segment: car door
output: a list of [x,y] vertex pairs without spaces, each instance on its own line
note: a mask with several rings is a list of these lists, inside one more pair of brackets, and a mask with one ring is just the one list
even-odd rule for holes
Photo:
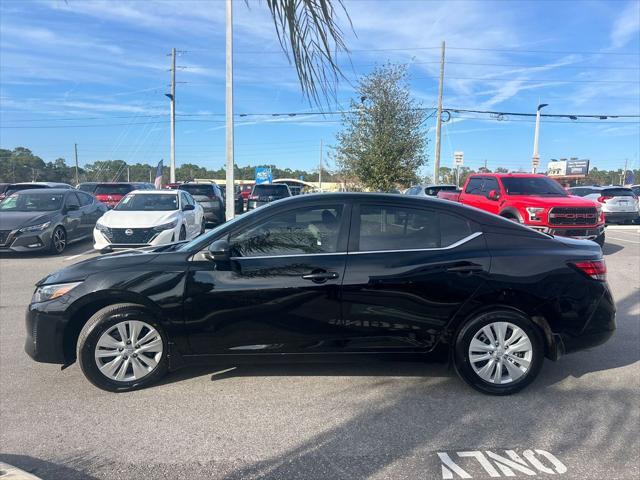
[[80,229],[81,236],[90,236],[92,233],[96,222],[100,215],[97,207],[97,203],[92,196],[80,191],[74,192],[77,196],[80,204],[81,218]]
[[188,210],[184,210],[185,206],[190,205],[196,206],[191,202],[189,200],[189,196],[183,191],[179,191],[180,199],[180,207],[185,221],[187,238],[192,238],[196,235],[194,234],[195,224],[195,209]]
[[345,349],[349,351],[428,351],[434,347],[443,329],[482,284],[490,266],[490,257],[478,226],[468,219],[442,210],[380,202],[372,203],[366,202],[354,207],[348,254],[342,292]]
[[472,207],[481,208],[482,203],[483,199],[482,187],[483,181],[482,177],[471,177],[468,182],[465,188],[464,193],[464,204]]
[[258,219],[245,227],[239,227],[223,237],[229,241],[230,260],[222,262],[194,258],[188,277],[184,304],[192,349],[196,353],[250,354],[255,353],[307,353],[337,351],[342,348],[342,329],[340,319],[340,287],[344,273],[350,210],[347,203],[332,202],[277,209],[265,209]]
[[503,202],[501,199],[494,200],[490,199],[490,192],[495,191],[502,196],[502,192],[498,180],[494,177],[485,176],[482,179],[481,193],[482,197],[478,199],[480,208],[494,214],[499,214],[501,206]]
[[82,223],[83,212],[78,198],[75,191],[71,191],[66,194],[64,211],[65,213],[65,219],[64,224],[68,240],[72,241],[82,237],[83,236]]

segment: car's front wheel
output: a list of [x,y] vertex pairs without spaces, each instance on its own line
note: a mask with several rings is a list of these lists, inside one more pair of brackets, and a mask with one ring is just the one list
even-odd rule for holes
[[52,234],[51,241],[49,249],[50,253],[55,254],[61,254],[66,249],[67,243],[67,237],[66,232],[64,228],[58,225],[54,230]]
[[537,327],[527,318],[516,312],[505,310],[484,313],[466,323],[457,334],[454,347],[454,365],[459,376],[474,388],[484,393],[496,395],[508,395],[523,389],[533,381],[540,371],[544,357],[544,344]]
[[149,386],[159,380],[168,370],[167,351],[167,340],[161,327],[147,310],[141,306],[133,304],[117,304],[101,309],[90,318],[81,331],[77,343],[77,356],[81,369],[88,380],[101,389],[114,392],[124,392]]

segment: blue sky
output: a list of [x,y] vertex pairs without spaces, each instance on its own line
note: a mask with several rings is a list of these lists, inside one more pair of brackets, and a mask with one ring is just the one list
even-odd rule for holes
[[[78,143],[81,164],[103,159],[153,163],[169,157],[168,88],[171,47],[184,51],[178,58],[177,87],[176,161],[220,168],[224,163],[224,2],[219,0],[178,1],[64,0],[2,0],[0,7],[0,143],[3,148],[26,146],[46,160],[73,158],[73,143]],[[444,105],[449,108],[534,112],[538,101],[550,104],[544,112],[560,114],[640,114],[640,1],[622,1],[369,1],[345,0],[355,32],[343,20],[346,43],[353,52],[340,60],[349,81],[340,82],[335,109],[347,108],[358,76],[387,61],[409,64],[412,93],[426,107],[435,106],[440,41],[447,41]],[[295,73],[280,50],[265,3],[257,0],[236,0],[235,4],[235,113],[305,112],[318,111],[301,96]],[[317,168],[320,140],[333,145],[340,118],[298,115],[294,117],[247,116],[236,119],[236,161],[239,165],[269,163],[284,167]],[[465,165],[476,168],[486,161],[489,167],[529,168],[534,125],[527,119],[509,117],[504,121],[456,114],[443,128],[442,165],[453,165],[453,150],[465,151]],[[542,165],[552,158],[574,156],[591,159],[593,165],[603,169],[622,168],[625,160],[638,169],[640,126],[636,119],[596,121],[542,121],[540,148]],[[430,125],[428,155],[433,159],[433,121]]]

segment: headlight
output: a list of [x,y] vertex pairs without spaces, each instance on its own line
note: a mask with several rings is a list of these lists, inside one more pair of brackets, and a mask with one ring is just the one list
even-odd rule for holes
[[36,303],[43,302],[57,298],[64,295],[82,283],[83,282],[76,282],[72,283],[66,283],[46,285],[41,286],[37,288],[33,295],[32,299],[32,303]]
[[544,208],[538,207],[526,207],[526,211],[528,212],[529,217],[529,221],[541,221],[541,217],[540,213],[544,211]]
[[173,222],[160,225],[154,227],[152,228],[156,231],[160,231],[172,229],[176,227],[178,221],[176,220],[173,221]]
[[98,231],[108,233],[110,228],[98,222],[96,222],[95,227]]
[[51,221],[40,224],[26,227],[19,229],[19,232],[23,233],[26,232],[40,231],[44,230],[50,226],[51,222],[49,222]]

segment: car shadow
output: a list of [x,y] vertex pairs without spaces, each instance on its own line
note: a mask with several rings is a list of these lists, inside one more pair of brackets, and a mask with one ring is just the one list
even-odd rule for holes
[[608,239],[607,241],[602,248],[602,251],[604,255],[609,255],[614,254],[624,249],[624,246],[617,244],[613,243],[609,243]]
[[75,456],[64,461],[64,463],[56,463],[25,455],[8,454],[0,453],[0,461],[22,470],[33,475],[40,477],[44,480],[53,479],[76,480],[97,480],[97,477],[89,475],[85,472],[90,465],[94,465],[95,461],[92,457]]

